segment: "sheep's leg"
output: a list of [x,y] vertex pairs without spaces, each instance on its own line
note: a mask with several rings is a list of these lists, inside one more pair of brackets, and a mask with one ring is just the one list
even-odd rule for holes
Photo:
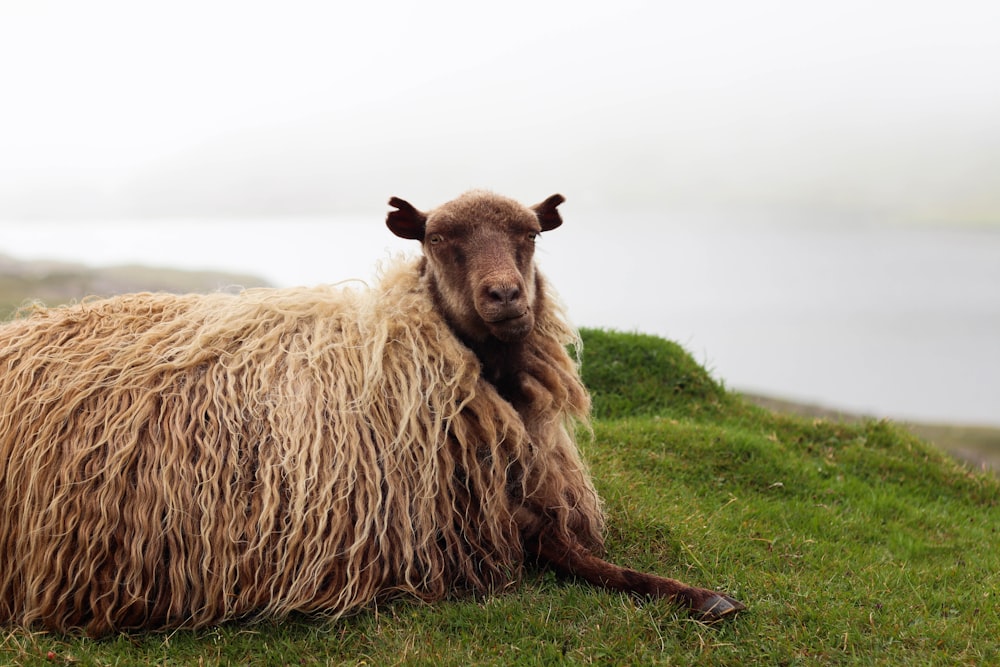
[[633,593],[638,596],[665,598],[678,602],[688,607],[695,618],[706,623],[715,622],[745,609],[745,605],[726,594],[689,586],[676,580],[643,573],[615,565],[593,555],[580,544],[568,544],[560,540],[541,535],[536,543],[537,555],[551,563],[556,569],[579,577],[595,585],[611,590]]

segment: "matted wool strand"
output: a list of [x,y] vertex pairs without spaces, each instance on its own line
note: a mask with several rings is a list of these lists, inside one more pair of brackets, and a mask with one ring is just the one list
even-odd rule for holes
[[532,337],[524,380],[538,407],[522,416],[481,377],[478,358],[452,334],[424,289],[417,261],[395,261],[377,286],[249,290],[239,295],[132,295],[31,312],[0,327],[0,622],[65,631],[82,628],[95,635],[135,628],[197,627],[250,615],[280,616],[296,611],[342,614],[402,593],[433,601],[460,591],[488,592],[517,582],[525,555],[515,516],[520,502],[529,500],[551,518],[553,527],[601,550],[601,507],[574,441],[575,422],[585,422],[590,403],[566,346],[580,343],[550,294]]

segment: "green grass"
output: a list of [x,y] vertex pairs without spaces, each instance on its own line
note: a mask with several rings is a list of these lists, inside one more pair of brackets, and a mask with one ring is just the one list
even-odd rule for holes
[[490,599],[464,599],[428,605],[404,601],[341,620],[300,617],[280,622],[234,623],[218,628],[95,640],[10,630],[0,644],[0,664],[370,664],[476,665],[480,664],[941,665],[1000,665],[1000,483],[995,476],[972,471],[899,426],[886,422],[844,423],[770,413],[727,391],[675,344],[654,337],[585,330],[584,377],[594,396],[594,437],[583,445],[608,511],[611,560],[728,591],[749,605],[749,611],[724,624],[706,628],[664,601],[636,601],[542,571],[530,571],[522,588]]

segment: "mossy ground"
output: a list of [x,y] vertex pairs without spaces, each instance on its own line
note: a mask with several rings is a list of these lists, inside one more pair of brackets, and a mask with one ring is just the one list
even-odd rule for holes
[[775,414],[752,405],[717,383],[677,345],[655,337],[585,330],[584,377],[594,396],[593,437],[582,444],[608,511],[611,560],[729,592],[747,604],[748,612],[720,625],[706,628],[669,604],[604,592],[543,570],[530,570],[522,588],[487,599],[464,599],[428,605],[404,601],[336,621],[302,617],[279,622],[233,623],[217,628],[95,640],[9,630],[0,643],[0,664],[387,664],[468,665],[476,664],[949,665],[1000,665],[1000,483],[994,475],[972,471],[903,428],[885,421],[846,423]]

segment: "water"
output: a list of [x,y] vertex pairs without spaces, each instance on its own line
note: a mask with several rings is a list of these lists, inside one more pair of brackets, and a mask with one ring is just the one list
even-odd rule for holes
[[[668,215],[567,213],[565,227],[546,234],[539,244],[539,264],[563,297],[576,324],[655,333],[680,342],[729,387],[822,404],[831,407],[902,419],[1000,424],[1000,230],[898,226],[827,218],[823,221],[683,212]],[[0,223],[0,250],[17,257],[69,259],[95,265],[129,262],[256,273],[280,286],[373,277],[375,262],[398,252],[416,252],[415,244],[391,237],[378,214],[325,220],[203,221],[155,221],[104,223]]]
[[[873,225],[824,224],[807,226],[760,220],[738,225],[698,218],[654,225],[606,239],[603,254],[612,258],[608,270],[559,279],[564,292],[569,281],[588,295],[571,302],[581,323],[615,322],[616,326],[660,333],[682,343],[731,387],[759,391],[873,414],[912,419],[1000,423],[1000,234],[995,230],[928,229]],[[630,288],[642,301],[616,297]]]

